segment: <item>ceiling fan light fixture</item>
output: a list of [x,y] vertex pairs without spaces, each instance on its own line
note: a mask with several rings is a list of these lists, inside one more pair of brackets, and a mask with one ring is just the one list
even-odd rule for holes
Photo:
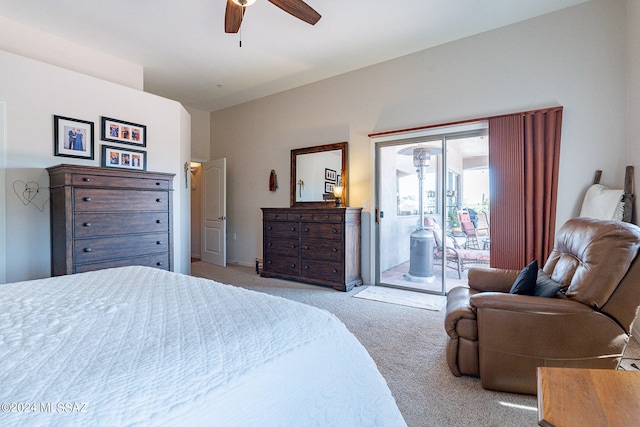
[[256,0],[232,0],[233,2],[239,6],[243,7],[247,7],[250,6],[255,3]]

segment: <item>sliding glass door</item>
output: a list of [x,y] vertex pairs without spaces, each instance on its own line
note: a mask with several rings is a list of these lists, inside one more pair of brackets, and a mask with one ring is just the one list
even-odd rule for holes
[[[477,215],[480,211],[488,213],[488,148],[485,126],[477,129],[442,132],[380,141],[375,141],[376,175],[376,284],[410,289],[445,295],[447,289],[466,282],[466,271],[471,263],[464,259],[453,259],[457,251],[461,253],[471,247],[468,235],[463,231],[460,219],[467,219],[465,213],[477,223]],[[478,251],[465,253],[469,258],[486,256],[488,266],[488,251],[486,246],[490,241],[488,233],[477,240],[472,248]]]

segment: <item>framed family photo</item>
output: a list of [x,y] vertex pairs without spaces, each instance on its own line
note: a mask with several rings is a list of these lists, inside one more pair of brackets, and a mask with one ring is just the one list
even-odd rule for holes
[[145,151],[121,148],[103,145],[102,148],[102,167],[123,169],[145,171],[147,167],[147,156]]
[[101,139],[107,141],[146,147],[146,125],[142,125],[106,117],[102,117],[101,124]]
[[325,168],[325,180],[328,181],[335,183],[336,181],[337,176],[337,172],[336,171],[331,169]]
[[335,183],[331,182],[325,182],[325,191],[324,189],[325,194],[332,194],[334,189]]
[[54,115],[54,156],[69,157],[94,160],[94,123],[92,122]]

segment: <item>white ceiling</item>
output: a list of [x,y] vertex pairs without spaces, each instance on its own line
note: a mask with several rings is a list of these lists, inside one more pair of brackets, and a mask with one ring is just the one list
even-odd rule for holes
[[586,0],[305,0],[323,16],[314,27],[300,21],[265,0],[259,0],[248,8],[241,29],[242,47],[239,46],[240,35],[224,34],[225,0],[0,0],[0,14],[13,20],[143,66],[146,91],[180,101],[185,105],[206,111],[213,111],[426,49],[441,44],[578,4]]

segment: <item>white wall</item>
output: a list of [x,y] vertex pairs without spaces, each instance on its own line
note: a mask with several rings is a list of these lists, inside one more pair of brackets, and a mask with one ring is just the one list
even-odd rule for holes
[[[211,146],[210,129],[210,113],[189,107],[185,107],[191,116],[191,129],[192,133],[191,142],[191,160],[198,162],[204,162],[211,160],[210,151]],[[201,257],[201,212],[202,206],[201,179],[202,167],[191,174],[191,256],[197,259]]]
[[[371,281],[370,243],[373,155],[368,133],[447,122],[559,105],[564,106],[557,217],[559,225],[576,214],[595,169],[604,169],[604,182],[621,183],[627,158],[626,135],[626,38],[625,0],[598,0],[557,12],[282,93],[216,112],[211,115],[211,151],[228,158],[228,231],[237,234],[237,240],[228,242],[229,259],[246,265],[261,254],[261,207],[284,207],[289,205],[289,153],[291,149],[349,140],[350,170],[350,206],[366,206],[363,229],[363,277],[366,283]],[[273,194],[266,184],[271,168],[278,172],[280,188]]]
[[93,50],[81,45],[49,34],[42,31],[0,16],[0,49],[5,51],[32,58],[54,65],[69,69],[143,91],[144,71],[141,65],[128,62],[116,57]]
[[[6,209],[0,215],[6,214],[6,281],[17,281],[50,276],[50,244],[49,205],[39,198],[44,210],[29,205],[25,206],[14,192],[14,182],[36,181],[43,189],[42,194],[47,198],[48,174],[44,168],[62,163],[68,163],[98,166],[101,158],[100,117],[105,116],[147,125],[147,140],[148,170],[175,173],[174,188],[174,265],[177,272],[189,272],[189,191],[185,189],[183,163],[190,160],[190,116],[179,103],[123,86],[0,50],[0,101],[5,103],[5,184],[2,188]],[[53,114],[95,122],[95,160],[84,160],[53,156]]]
[[[0,283],[6,283],[6,240],[5,233],[6,235],[5,206],[5,198],[3,194],[0,198]],[[3,102],[0,102],[0,189],[5,189],[5,152],[4,148],[5,120],[5,107]]]

